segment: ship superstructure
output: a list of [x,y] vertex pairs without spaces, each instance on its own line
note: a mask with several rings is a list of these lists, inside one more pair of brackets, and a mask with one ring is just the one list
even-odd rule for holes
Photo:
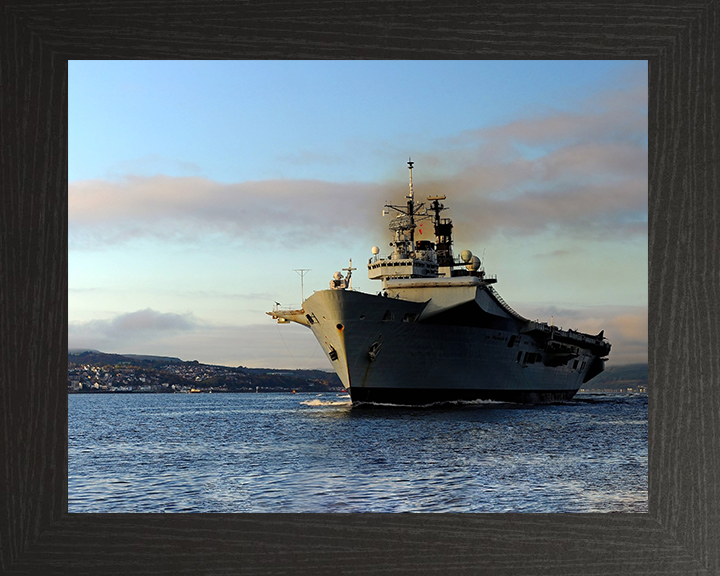
[[[268,314],[280,322],[297,322],[311,329],[354,401],[415,405],[444,401],[485,399],[530,403],[571,400],[581,385],[603,371],[611,345],[602,333],[591,335],[527,319],[512,309],[493,287],[498,278],[486,275],[479,258],[467,250],[453,257],[452,220],[442,217],[444,196],[429,196],[426,203],[416,201],[412,181],[413,161],[409,161],[409,191],[404,205],[385,205],[384,215],[391,215],[392,253],[382,258],[378,246],[373,247],[367,266],[369,279],[381,280],[381,290],[375,295],[352,290],[352,259],[349,267],[335,273],[328,289],[316,292],[302,303],[302,309],[286,310],[277,306]],[[415,238],[424,225],[432,228],[433,240]]]

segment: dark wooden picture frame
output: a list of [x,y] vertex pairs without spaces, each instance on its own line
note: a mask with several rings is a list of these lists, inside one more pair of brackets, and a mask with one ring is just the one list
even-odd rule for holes
[[[331,1],[319,3],[241,0],[51,3],[6,0],[0,7],[0,171],[3,205],[0,215],[0,447],[0,573],[15,574],[550,574],[720,574],[720,223],[720,135],[720,18],[717,0],[684,2],[646,1],[508,3],[401,1],[371,2]],[[650,328],[649,514],[199,514],[193,515],[67,514],[67,395],[65,386],[67,337],[67,60],[86,59],[354,58],[385,59],[637,59],[649,62],[649,263]]]

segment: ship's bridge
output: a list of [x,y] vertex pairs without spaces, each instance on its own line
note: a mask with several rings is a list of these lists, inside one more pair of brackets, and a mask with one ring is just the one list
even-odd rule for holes
[[379,259],[372,261],[368,264],[368,277],[371,279],[380,279],[388,277],[436,277],[438,274],[438,264],[429,260],[411,258],[403,259]]

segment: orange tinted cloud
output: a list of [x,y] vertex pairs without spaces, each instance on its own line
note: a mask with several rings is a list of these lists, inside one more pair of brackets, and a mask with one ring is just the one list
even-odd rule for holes
[[[571,112],[547,112],[495,126],[468,131],[438,143],[438,150],[414,155],[416,199],[446,193],[450,216],[459,228],[472,229],[475,240],[486,239],[499,232],[526,235],[539,233],[552,228],[570,236],[623,237],[647,234],[647,80],[641,78],[624,91],[614,91],[595,96]],[[205,235],[221,233],[242,241],[260,241],[276,246],[308,244],[341,236],[348,231],[384,233],[387,221],[377,217],[384,202],[404,203],[407,173],[398,158],[397,180],[373,184],[284,179],[223,183],[200,177],[128,176],[119,179],[72,182],[69,186],[69,218],[71,247],[99,246],[139,237],[193,240]],[[297,151],[298,159],[321,157],[330,161],[322,151]]]

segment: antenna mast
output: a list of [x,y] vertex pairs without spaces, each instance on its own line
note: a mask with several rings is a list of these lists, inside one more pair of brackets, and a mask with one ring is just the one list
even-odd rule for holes
[[414,162],[412,162],[409,157],[408,165],[409,169],[409,194],[408,198],[412,200],[414,200],[414,196],[412,178],[412,171]]
[[344,268],[342,269],[348,272],[348,273],[346,277],[347,287],[348,289],[352,290],[352,286],[351,279],[352,271],[356,270],[357,269],[352,267],[352,259],[350,259],[349,262],[349,266],[348,268]]
[[304,303],[304,275],[312,269],[294,269],[294,271],[298,273],[300,275],[301,281],[301,305],[303,301]]
[[415,226],[414,217],[414,194],[412,182],[412,173],[414,161],[413,163],[409,157],[408,163],[409,171],[409,192],[407,205],[408,211],[408,215],[410,218],[410,242],[411,250],[414,250],[415,243],[414,242],[414,230]]

